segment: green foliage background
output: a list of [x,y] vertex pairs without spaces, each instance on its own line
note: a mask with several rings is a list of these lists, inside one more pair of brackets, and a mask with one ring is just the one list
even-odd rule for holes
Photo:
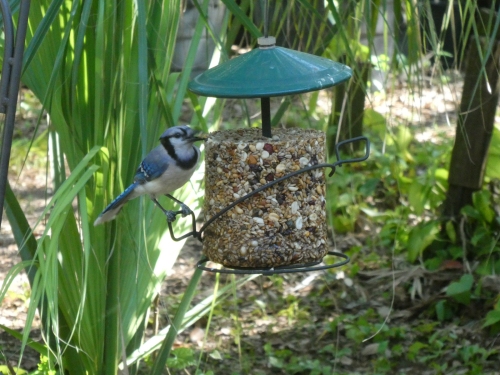
[[[131,202],[122,212],[121,219],[105,226],[93,227],[91,223],[111,199],[122,191],[133,178],[138,163],[157,142],[159,134],[174,123],[173,106],[176,96],[185,97],[182,88],[174,92],[174,86],[189,77],[191,62],[187,62],[184,74],[170,75],[170,67],[182,2],[169,0],[164,2],[42,1],[31,7],[24,67],[23,82],[35,93],[50,116],[51,164],[55,178],[55,195],[42,216],[50,215],[43,236],[35,242],[13,195],[9,195],[7,214],[14,228],[18,228],[18,240],[28,269],[37,271],[31,279],[32,296],[24,338],[25,344],[35,309],[40,310],[49,359],[70,373],[117,373],[118,362],[133,351],[141,340],[149,307],[167,270],[174,262],[182,243],[175,243],[166,236],[166,224],[158,211],[141,199]],[[195,181],[178,196],[191,205],[199,193]]]
[[[130,183],[140,160],[156,145],[159,134],[167,127],[177,123],[187,97],[194,111],[191,124],[204,132],[220,124],[224,101],[213,102],[185,93],[203,30],[207,28],[225,60],[242,24],[246,31],[246,39],[252,41],[261,34],[262,25],[254,22],[251,15],[257,11],[256,2],[223,0],[228,10],[221,35],[215,35],[207,18],[208,0],[195,4],[202,15],[197,22],[183,73],[171,73],[170,68],[183,4],[181,0],[128,1],[116,2],[100,0],[42,0],[32,4],[22,80],[41,101],[50,118],[49,154],[55,194],[40,218],[48,217],[43,235],[36,240],[12,191],[8,192],[6,209],[23,261],[12,269],[0,292],[2,300],[13,277],[23,268],[27,269],[32,289],[27,324],[21,339],[26,346],[36,308],[41,315],[46,346],[31,344],[48,358],[46,366],[71,374],[116,374],[121,362],[135,362],[163,344],[151,373],[160,374],[165,366],[174,337],[182,325],[191,324],[234,290],[228,286],[185,316],[201,273],[195,274],[174,320],[175,329],[168,329],[149,346],[141,346],[148,310],[167,271],[173,264],[182,244],[171,241],[163,216],[146,198],[129,202],[115,222],[94,228],[92,223],[105,206]],[[435,238],[440,224],[437,219],[424,220],[414,227],[400,218],[435,214],[446,188],[446,173],[443,169],[444,153],[437,152],[425,174],[416,178],[417,170],[425,161],[426,148],[411,158],[412,140],[406,128],[390,129],[382,115],[368,111],[365,116],[366,131],[376,140],[368,171],[361,181],[358,174],[338,172],[329,192],[337,198],[330,203],[333,225],[338,232],[354,231],[357,220],[368,217],[377,223],[383,222],[379,243],[371,244],[407,252],[410,262],[421,260],[423,251]],[[300,0],[294,2],[277,2],[270,32],[296,42],[295,47],[325,55],[336,60],[345,54],[348,64],[372,57],[377,20],[384,17],[388,2],[382,0],[338,2],[330,0],[318,11],[319,2]],[[419,21],[428,4],[418,8],[411,0],[395,0],[392,4],[398,21],[405,17],[408,54],[404,60],[399,50],[393,56],[386,52],[385,68],[401,69],[415,90],[423,83],[422,57],[427,43],[439,53],[441,46],[440,30],[431,27],[428,35],[422,36]],[[201,176],[197,173],[192,184],[185,187],[177,196],[193,208],[199,204],[202,195]],[[388,201],[405,202],[381,213],[366,203],[368,197],[375,194],[381,182]],[[469,213],[482,223],[497,220],[485,207],[490,197],[481,192]],[[452,286],[449,296],[470,302],[473,285],[468,277]],[[489,178],[498,178],[498,146],[493,146],[487,174]],[[272,123],[278,124],[291,104],[290,99],[283,99]],[[499,323],[498,303],[487,321],[488,326]],[[474,9],[474,2],[466,2],[460,13],[464,17]],[[312,118],[317,96],[311,95],[307,116]],[[495,238],[484,230],[477,237],[477,243]],[[325,118],[314,125],[334,134]],[[396,26],[385,22],[384,33],[395,35]],[[473,22],[464,27],[465,37],[476,32]],[[367,43],[360,43],[361,26],[366,27]],[[491,250],[497,263],[498,239]],[[184,233],[186,228],[181,222],[175,230]],[[394,153],[390,158],[384,151],[386,146]],[[250,278],[233,283],[235,288]],[[401,192],[408,200],[397,200]],[[128,366],[130,373],[137,367]]]

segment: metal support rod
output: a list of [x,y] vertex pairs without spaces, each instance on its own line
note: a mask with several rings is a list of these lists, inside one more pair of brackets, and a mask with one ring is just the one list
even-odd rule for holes
[[268,97],[262,97],[261,99],[261,103],[262,125],[262,132],[263,136],[268,138],[272,138],[271,125],[270,103],[270,98]]
[[[9,79],[5,121],[0,156],[0,226],[2,222],[4,202],[12,143],[13,134],[15,122],[16,109],[20,83],[22,68],[24,51],[30,4],[30,0],[21,0],[19,12],[17,30],[13,57],[8,61],[11,65],[10,78],[4,77],[4,72],[2,72],[2,80]],[[7,16],[11,19],[10,14],[6,14],[3,18],[5,24]],[[4,11],[4,4],[2,4],[1,10]]]
[[269,15],[269,9],[268,0],[264,0],[263,3],[263,8],[264,22],[264,37],[267,38],[268,36]]

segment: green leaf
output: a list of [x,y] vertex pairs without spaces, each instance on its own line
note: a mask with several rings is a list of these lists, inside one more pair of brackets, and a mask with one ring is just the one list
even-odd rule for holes
[[446,290],[446,295],[452,297],[458,302],[467,305],[470,303],[471,289],[473,285],[474,281],[473,275],[468,274],[464,274],[459,281],[451,283]]
[[485,242],[495,241],[494,237],[492,237],[491,228],[486,228],[482,226],[478,226],[474,232],[473,235],[470,240],[472,245],[477,246],[481,243],[487,250],[487,252],[491,251],[490,246],[484,246]]
[[371,108],[365,108],[363,116],[363,126],[370,129],[376,133],[382,141],[385,137],[386,131],[386,120],[385,116]]
[[181,348],[183,347],[174,349],[171,353],[172,357],[168,358],[167,364],[168,368],[182,370],[188,367],[196,364],[196,359],[195,361],[193,350],[189,348]]
[[238,4],[233,0],[221,0],[226,6],[229,11],[240,21],[247,31],[249,31],[255,39],[263,35],[261,33],[256,26],[247,15],[243,12]]
[[491,191],[485,190],[481,190],[473,193],[473,202],[474,206],[478,211],[487,223],[491,223],[495,216],[495,212],[492,207]]
[[500,128],[497,124],[493,130],[493,132],[488,152],[488,157],[486,169],[486,176],[487,176],[493,179],[500,179]]
[[381,182],[380,178],[369,178],[359,187],[359,191],[362,195],[366,197],[371,196],[374,194],[377,188]]
[[285,365],[282,359],[274,356],[270,356],[269,359],[269,366],[279,368],[281,369],[284,368]]
[[[32,261],[37,248],[37,243],[30,226],[23,211],[7,180],[7,182],[5,197],[5,210],[11,226],[13,235],[19,249],[19,252],[23,261]],[[35,270],[34,268],[28,268],[27,272],[31,288],[33,285]]]
[[413,135],[408,127],[400,126],[397,129],[394,140],[395,140],[397,146],[400,151],[407,151],[409,145],[413,139]]
[[[54,197],[38,221],[44,220],[50,214],[43,236],[38,245],[14,203],[6,208],[21,249],[28,250],[28,258],[39,262],[32,292],[28,320],[33,318],[38,300],[45,302],[47,323],[43,337],[47,338],[62,372],[64,363],[72,364],[63,370],[70,374],[117,373],[116,363],[141,343],[135,338],[144,326],[145,316],[167,270],[173,264],[182,244],[171,242],[163,215],[146,199],[137,199],[128,203],[115,222],[94,228],[91,223],[113,198],[132,182],[135,169],[144,154],[156,145],[166,123],[173,124],[172,112],[179,112],[185,93],[179,90],[178,104],[172,105],[178,85],[179,75],[169,73],[182,9],[181,0],[163,0],[151,2],[63,1],[41,0],[30,12],[23,81],[41,101],[51,118],[50,137],[53,146],[52,171],[56,177]],[[175,193],[190,205],[201,195],[189,186]],[[197,50],[201,37],[192,41],[191,49]],[[183,231],[188,224],[176,223],[176,230]],[[29,321],[24,332],[29,333]]]
[[492,310],[487,313],[483,326],[483,328],[486,327],[496,324],[500,322],[500,310],[495,310]]
[[353,231],[354,227],[354,221],[346,215],[335,215],[332,219],[335,230],[339,233],[347,233]]
[[390,217],[394,214],[393,213],[386,211],[378,211],[377,209],[365,208],[360,208],[361,211],[371,218]]
[[[38,353],[43,354],[47,354],[47,347],[44,345],[38,342],[29,339],[26,345],[38,352]],[[0,324],[0,328],[12,336],[21,341],[22,339],[22,334],[5,326]]]
[[461,211],[461,214],[466,216],[477,220],[481,220],[481,216],[479,212],[473,207],[469,205],[462,207]]
[[353,205],[354,201],[353,195],[349,193],[343,193],[337,197],[335,203],[337,208],[344,207],[348,207]]
[[449,319],[452,315],[452,312],[450,308],[445,300],[441,300],[436,303],[435,308],[436,313],[438,320],[442,322]]
[[437,168],[434,175],[436,179],[441,181],[443,182],[447,182],[448,178],[449,172],[447,169],[441,168]]
[[445,225],[446,232],[448,236],[452,243],[456,243],[457,237],[454,224],[452,221],[447,221]]
[[288,98],[290,97],[285,97],[280,105],[280,106],[273,117],[271,122],[271,126],[274,127],[278,126],[283,116],[286,112],[289,107],[292,103],[292,101]]
[[410,360],[414,360],[418,356],[420,355],[421,350],[426,348],[430,345],[417,341],[410,345],[410,346],[408,349],[408,357]]
[[407,245],[408,249],[408,254],[407,254],[409,262],[414,262],[433,241],[435,240],[440,229],[440,223],[437,221],[430,221],[422,224],[419,224],[414,228],[410,231]]
[[[7,375],[12,375],[12,372],[11,372],[9,367],[4,365],[0,365],[0,374]],[[27,371],[17,367],[12,367],[13,370],[15,375],[20,375],[27,374]]]
[[424,186],[419,182],[415,178],[409,188],[408,199],[409,203],[415,212],[416,215],[420,216],[423,212],[425,208],[425,205],[427,201],[427,197],[426,186]]
[[222,356],[218,350],[216,350],[212,351],[209,355],[212,359],[218,360],[222,360],[223,359]]
[[27,47],[23,57],[23,75],[25,70],[30,66],[31,60],[35,57],[37,52],[41,45],[49,29],[59,13],[62,4],[62,0],[52,1],[42,21],[36,31],[31,41]]

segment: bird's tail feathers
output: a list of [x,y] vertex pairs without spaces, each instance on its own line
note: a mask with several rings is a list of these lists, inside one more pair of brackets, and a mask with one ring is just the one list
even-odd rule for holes
[[125,203],[131,199],[135,198],[133,193],[138,184],[135,182],[128,187],[116,198],[112,201],[98,217],[94,222],[94,226],[96,226],[114,219],[120,211]]

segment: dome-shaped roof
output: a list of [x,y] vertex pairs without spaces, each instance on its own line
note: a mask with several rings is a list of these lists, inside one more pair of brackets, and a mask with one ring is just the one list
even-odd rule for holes
[[321,57],[281,47],[269,46],[263,46],[262,39],[269,40],[274,40],[273,36],[266,38],[259,38],[260,47],[221,64],[197,76],[188,86],[189,90],[199,95],[212,97],[227,98],[250,98],[282,96],[319,90],[333,86],[348,80],[352,74],[351,69],[346,65]]

